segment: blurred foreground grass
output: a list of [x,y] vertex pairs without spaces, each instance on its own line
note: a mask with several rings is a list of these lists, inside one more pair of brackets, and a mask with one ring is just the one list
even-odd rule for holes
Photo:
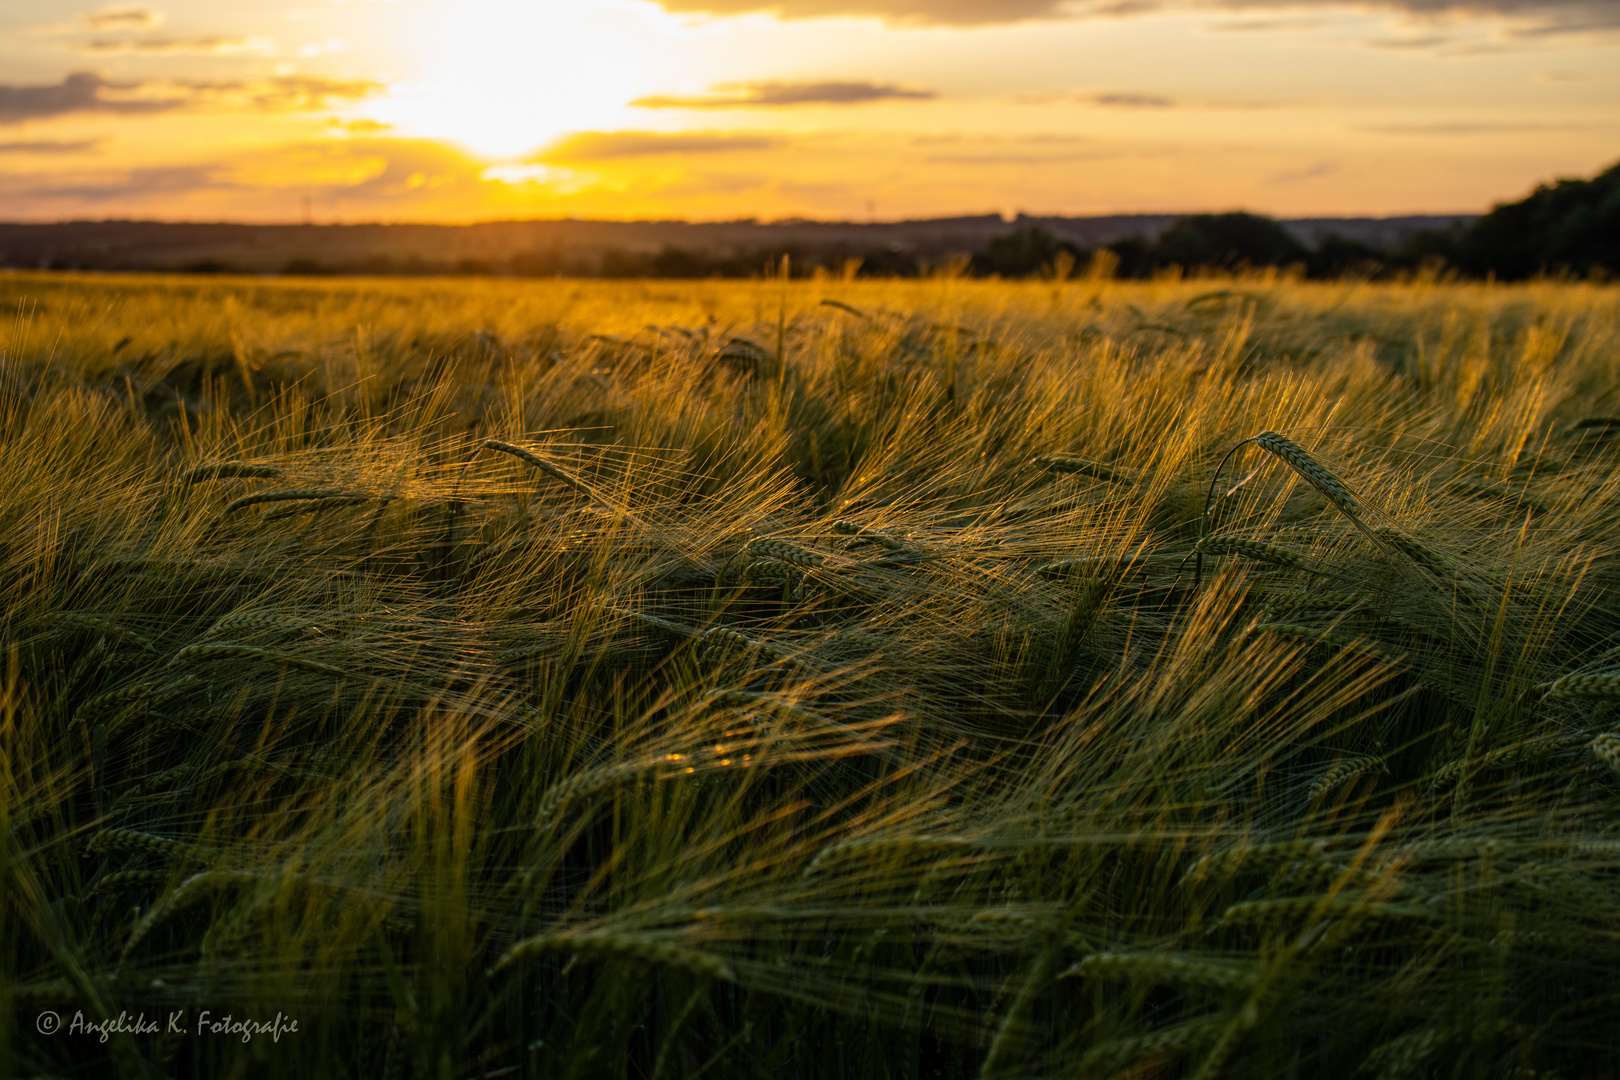
[[[1620,617],[1613,600],[1620,535],[1620,298],[1612,287],[1304,284],[1283,281],[579,283],[186,280],[23,275],[0,276],[0,557],[5,663],[0,719],[0,1074],[29,1076],[752,1077],[1613,1077],[1620,1073],[1620,720]],[[39,1032],[45,1011],[85,1023],[158,1017],[157,1033]],[[298,1022],[279,1038],[198,1028],[201,1013]]]

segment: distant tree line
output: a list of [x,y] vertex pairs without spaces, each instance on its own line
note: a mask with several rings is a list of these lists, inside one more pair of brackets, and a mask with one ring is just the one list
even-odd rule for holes
[[[1310,248],[1274,219],[1246,213],[1194,215],[1180,219],[1154,241],[1128,239],[1105,246],[1106,263],[1119,277],[1147,278],[1173,267],[1230,271],[1265,267],[1297,268],[1312,278],[1386,277],[1423,269],[1452,272],[1464,277],[1521,280],[1539,275],[1568,275],[1609,279],[1620,274],[1620,164],[1589,180],[1564,180],[1540,187],[1522,201],[1502,204],[1465,227],[1417,232],[1385,249],[1336,235],[1327,235]],[[975,272],[1012,277],[1056,274],[1061,267],[1094,265],[1097,254],[1034,226],[996,238],[972,261]]]
[[[1066,277],[1090,271],[1125,278],[1149,278],[1177,267],[1184,271],[1237,271],[1268,268],[1294,269],[1311,278],[1387,278],[1420,271],[1449,272],[1463,277],[1520,280],[1539,275],[1568,275],[1606,279],[1620,275],[1620,164],[1589,180],[1563,180],[1540,187],[1523,201],[1502,204],[1465,227],[1417,232],[1386,248],[1330,233],[1309,246],[1274,219],[1245,212],[1184,216],[1155,239],[1129,238],[1091,249],[1033,225],[992,238],[985,248],[954,268],[982,277]],[[890,250],[828,253],[782,252],[720,258],[669,248],[652,255],[610,253],[598,270],[605,277],[749,277],[778,266],[781,254],[788,254],[795,274],[806,276],[858,263],[861,276],[919,276],[940,269],[940,262]]]
[[[1033,224],[990,238],[979,251],[954,255],[891,245],[825,244],[733,251],[667,246],[659,250],[547,248],[488,258],[374,254],[346,257],[330,249],[291,256],[279,268],[283,274],[442,275],[640,278],[744,278],[768,276],[914,277],[940,273],[1009,278],[1064,278],[1084,274],[1144,279],[1167,273],[1277,268],[1315,278],[1390,278],[1423,271],[1475,278],[1519,280],[1543,274],[1605,279],[1620,275],[1620,164],[1589,180],[1563,180],[1538,188],[1524,200],[1500,205],[1468,225],[1413,233],[1385,248],[1331,233],[1308,244],[1277,220],[1245,212],[1184,216],[1154,238],[1134,237],[1091,248]],[[111,256],[86,252],[31,259],[15,264],[70,269],[174,269],[195,273],[244,273],[226,254],[174,265],[154,251]]]

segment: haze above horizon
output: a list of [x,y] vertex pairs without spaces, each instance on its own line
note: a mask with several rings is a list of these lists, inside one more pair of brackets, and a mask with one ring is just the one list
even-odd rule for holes
[[278,0],[226,7],[189,0],[92,8],[55,0],[16,0],[0,17],[0,217],[13,221],[127,217],[169,220],[466,222],[516,218],[889,220],[991,212],[1066,215],[1242,209],[1289,217],[1479,212],[1557,176],[1590,175],[1620,156],[1620,0],[1293,0],[397,0]]

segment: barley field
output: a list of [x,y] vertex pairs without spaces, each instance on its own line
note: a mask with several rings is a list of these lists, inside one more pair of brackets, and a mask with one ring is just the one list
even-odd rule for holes
[[49,1077],[746,1078],[1612,1078],[1620,1075],[1620,471],[1620,293],[1594,284],[1306,283],[1270,276],[1212,280],[647,282],[219,279],[0,275],[0,552],[5,667],[0,707],[0,1075]]

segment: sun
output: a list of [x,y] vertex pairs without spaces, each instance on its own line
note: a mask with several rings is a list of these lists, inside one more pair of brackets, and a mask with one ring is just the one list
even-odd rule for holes
[[454,141],[489,159],[511,159],[532,151],[566,132],[623,125],[632,115],[626,104],[655,84],[662,65],[656,36],[640,32],[623,4],[574,0],[450,0],[426,22],[418,50],[426,69],[422,78],[402,88],[389,118],[408,133]]

